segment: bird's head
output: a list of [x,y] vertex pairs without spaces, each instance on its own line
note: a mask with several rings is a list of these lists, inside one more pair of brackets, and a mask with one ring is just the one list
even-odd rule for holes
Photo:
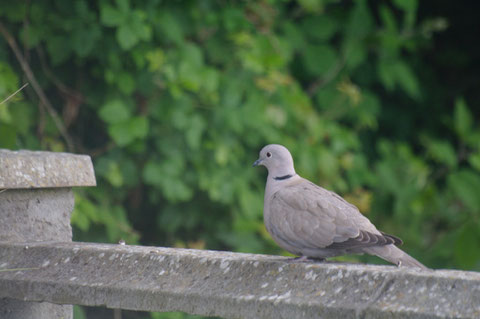
[[259,158],[253,163],[253,166],[264,165],[268,170],[270,175],[274,177],[280,177],[290,175],[295,175],[294,165],[292,157],[288,149],[282,145],[276,144],[270,144],[264,147],[263,147],[259,154]]

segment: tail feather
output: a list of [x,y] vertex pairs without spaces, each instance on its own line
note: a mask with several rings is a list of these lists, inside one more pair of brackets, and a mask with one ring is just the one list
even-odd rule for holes
[[428,268],[412,257],[394,245],[392,243],[391,245],[370,247],[364,248],[364,252],[369,253],[367,254],[375,255],[381,258],[398,266],[417,267],[423,269],[428,269]]

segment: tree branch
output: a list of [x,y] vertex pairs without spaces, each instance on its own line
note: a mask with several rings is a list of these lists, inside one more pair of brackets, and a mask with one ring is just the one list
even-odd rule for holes
[[5,99],[1,102],[0,101],[0,105],[4,104],[5,103],[19,92],[25,88],[29,84],[28,82],[26,83],[21,87]]
[[46,107],[47,111],[52,118],[56,126],[66,143],[69,151],[74,151],[74,146],[72,138],[69,135],[65,126],[57,112],[53,107],[49,100],[46,96],[40,85],[38,83],[29,65],[24,58],[14,38],[13,37],[4,26],[0,20],[0,32],[6,40],[15,55],[17,60],[21,66],[25,74],[43,105]]

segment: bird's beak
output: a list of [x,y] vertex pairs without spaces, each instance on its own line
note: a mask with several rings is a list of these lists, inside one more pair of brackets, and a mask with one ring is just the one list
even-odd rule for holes
[[254,167],[260,165],[262,161],[262,159],[258,159],[253,163],[252,167]]

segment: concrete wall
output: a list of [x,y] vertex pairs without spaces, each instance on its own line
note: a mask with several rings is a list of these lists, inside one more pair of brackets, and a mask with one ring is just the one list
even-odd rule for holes
[[480,273],[447,270],[425,271],[414,269],[372,265],[332,263],[289,263],[285,257],[198,250],[86,243],[32,243],[28,244],[0,244],[0,260],[9,260],[7,264],[0,263],[0,269],[13,269],[8,272],[0,272],[0,297],[9,296],[17,299],[65,304],[74,304],[147,311],[182,311],[194,314],[232,318],[457,318],[480,318]]

